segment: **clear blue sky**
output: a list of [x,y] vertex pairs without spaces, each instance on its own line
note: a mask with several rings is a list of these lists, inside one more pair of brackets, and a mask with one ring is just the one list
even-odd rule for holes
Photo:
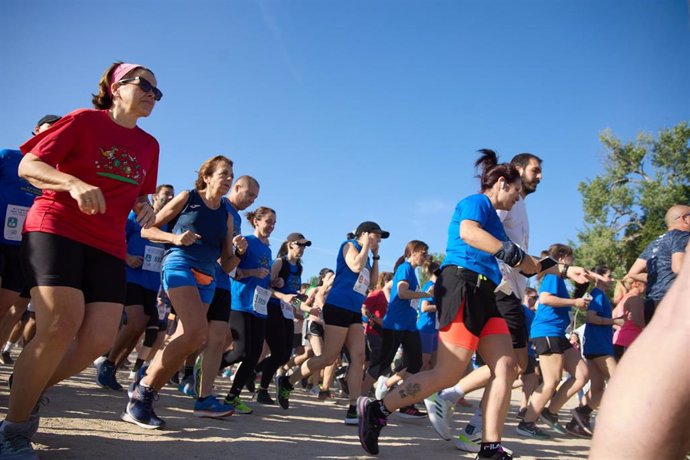
[[597,137],[606,127],[628,141],[640,131],[654,132],[690,118],[690,36],[687,0],[633,1],[358,1],[120,1],[116,2],[8,0],[0,2],[3,36],[0,42],[0,146],[14,148],[25,140],[37,119],[45,113],[63,114],[89,104],[103,70],[115,59],[144,64],[154,71],[165,97],[140,125],[158,139],[162,147],[159,181],[172,183],[180,190],[192,186],[196,168],[206,158],[220,153],[234,159],[236,175],[251,174],[263,185],[257,204],[276,208],[278,223],[272,239],[274,252],[288,232],[300,231],[315,243],[305,254],[305,275],[310,276],[324,266],[334,267],[336,251],[345,234],[363,220],[376,220],[393,235],[382,245],[382,269],[390,269],[409,239],[424,239],[435,252],[444,250],[449,219],[458,200],[478,189],[472,166],[478,148],[494,148],[505,162],[518,152],[530,151],[544,158],[544,181],[527,200],[532,229],[530,246],[534,253],[551,243],[572,240],[584,223],[577,183],[600,172],[604,151]]

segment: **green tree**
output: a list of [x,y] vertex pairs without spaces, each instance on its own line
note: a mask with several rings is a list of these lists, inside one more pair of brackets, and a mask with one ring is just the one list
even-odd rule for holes
[[624,143],[608,130],[599,135],[606,152],[603,174],[579,183],[579,190],[583,197],[584,227],[577,235],[576,258],[578,265],[589,267],[599,264],[605,264],[611,267],[617,276],[623,275],[649,242],[666,231],[664,216],[668,208],[675,204],[690,204],[690,124],[684,121],[672,128],[662,130],[655,138],[651,134],[640,133],[634,141]]

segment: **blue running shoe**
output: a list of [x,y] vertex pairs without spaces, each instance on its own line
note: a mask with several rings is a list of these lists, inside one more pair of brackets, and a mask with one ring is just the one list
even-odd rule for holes
[[199,417],[221,418],[232,415],[234,412],[234,407],[224,402],[219,401],[215,396],[211,395],[195,402],[193,415]]
[[115,391],[122,391],[123,389],[122,385],[117,382],[116,375],[116,369],[113,363],[105,359],[101,365],[98,370],[97,377],[97,383],[103,388],[111,389]]
[[4,459],[23,460],[38,460],[39,458],[32,446],[30,433],[31,425],[30,421],[19,423],[13,423],[5,421],[0,423],[0,457]]
[[133,383],[132,394],[126,407],[126,409],[121,415],[121,419],[139,426],[146,429],[162,429],[165,425],[165,421],[159,418],[155,413],[153,409],[153,401],[158,399],[158,394],[154,388],[141,386],[140,379]]
[[178,391],[188,396],[197,397],[197,394],[195,390],[195,383],[193,377],[188,377],[181,380],[178,386]]

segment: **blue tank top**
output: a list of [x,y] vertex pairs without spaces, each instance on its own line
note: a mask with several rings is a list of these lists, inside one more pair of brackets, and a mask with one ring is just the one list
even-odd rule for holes
[[[286,294],[294,294],[298,293],[301,287],[300,265],[289,263],[286,257],[282,257],[283,268],[281,272],[285,270],[285,265],[289,266],[289,273],[283,287],[276,289],[276,291]],[[269,305],[276,306],[280,306],[280,302],[277,298],[273,297],[269,300]]]
[[222,248],[227,236],[227,217],[228,213],[225,207],[221,204],[217,210],[208,208],[196,190],[190,190],[188,201],[174,223],[172,233],[181,234],[188,230],[201,236],[194,244],[187,246],[169,246],[164,257],[164,266],[173,266],[178,265],[189,266],[208,275],[214,276],[215,272],[216,261],[220,257]]
[[[362,251],[362,246],[355,240],[348,240],[342,243],[338,252],[337,261],[336,272],[333,285],[326,299],[326,303],[354,312],[361,312],[362,305],[366,296],[366,291],[362,292],[363,289],[355,290],[355,287],[363,274],[364,268],[361,273],[356,273],[351,270],[347,264],[343,255],[343,249],[348,243],[352,243],[358,251]],[[371,271],[371,264],[368,255],[365,269],[369,272]]]

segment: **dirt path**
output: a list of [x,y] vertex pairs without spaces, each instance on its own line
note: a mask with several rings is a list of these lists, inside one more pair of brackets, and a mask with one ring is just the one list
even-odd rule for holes
[[[345,406],[322,402],[300,390],[294,391],[290,409],[286,411],[277,406],[251,405],[255,410],[253,415],[236,415],[221,421],[192,417],[193,400],[170,387],[164,388],[155,407],[158,414],[168,422],[166,431],[149,431],[121,421],[119,415],[126,402],[126,394],[103,390],[95,385],[95,370],[91,368],[49,391],[50,404],[42,409],[41,427],[33,442],[41,459],[212,459],[219,458],[267,459],[314,458],[332,459],[351,458],[366,458],[357,438],[356,428],[343,425]],[[444,442],[437,437],[428,420],[404,421],[392,415],[380,439],[381,452],[379,457],[390,459],[415,459],[419,458],[442,459],[460,458],[473,459],[474,455],[456,450],[451,442]],[[515,435],[515,414],[518,393],[514,392],[504,443],[520,459],[585,459],[590,441],[559,436],[547,441],[526,440]],[[10,371],[9,366],[1,366],[0,411],[6,412],[8,389],[5,383]],[[473,409],[465,409],[454,416],[454,425],[459,428],[467,421]],[[219,379],[217,392],[224,395],[229,387],[227,379]],[[126,373],[121,372],[118,377],[123,383],[126,379]],[[476,398],[469,397],[470,402],[477,403]]]

